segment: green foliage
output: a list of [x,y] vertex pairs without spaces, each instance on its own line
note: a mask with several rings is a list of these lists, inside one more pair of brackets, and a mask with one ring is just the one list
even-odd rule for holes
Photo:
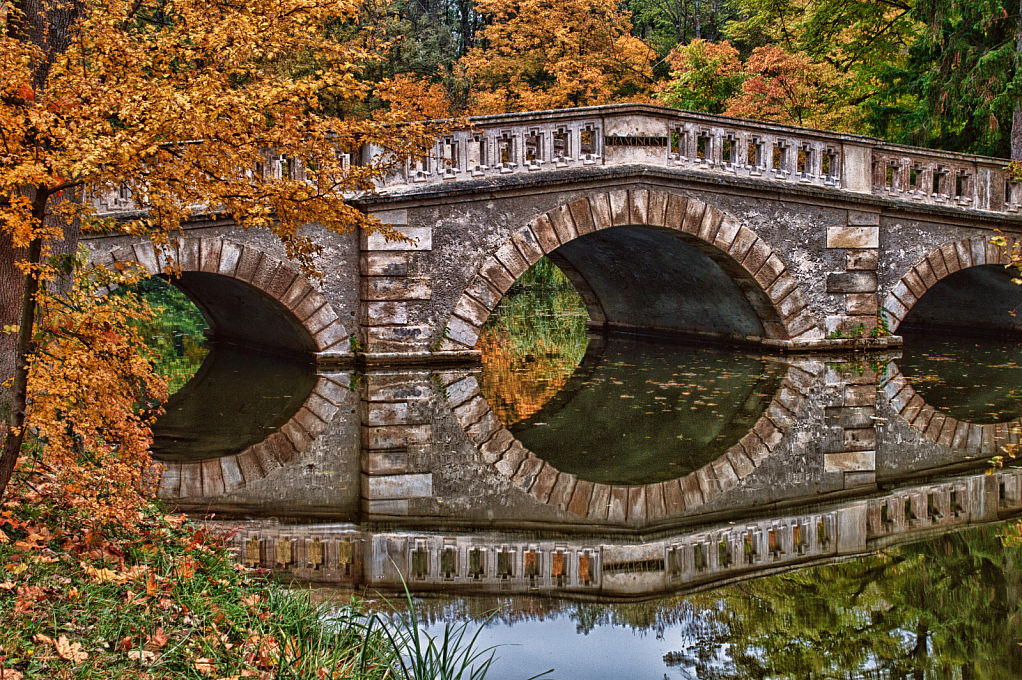
[[693,40],[700,39],[715,43],[723,39],[728,24],[740,16],[741,0],[630,0],[628,6],[632,14],[633,34],[642,39],[662,56],[669,54],[673,49],[687,44]]
[[993,680],[1016,678],[1022,669],[1022,656],[1017,652],[1022,626],[1016,595],[1022,552],[1014,538],[1018,527],[1007,531],[988,526],[946,535],[855,560],[762,579],[691,598],[692,604],[711,613],[696,653],[676,652],[669,655],[674,661],[695,666],[699,677],[708,677],[720,652],[725,649],[734,664],[723,677],[749,679],[775,678],[780,679],[867,677],[987,678]]
[[[423,632],[407,584],[401,576],[406,598],[406,607],[402,612],[395,609],[389,622],[384,622],[375,613],[368,619],[367,630],[371,632],[380,631],[389,643],[391,648],[404,650],[404,654],[398,656],[390,668],[395,677],[409,680],[482,680],[488,671],[494,659],[494,647],[476,650],[476,643],[479,635],[489,619],[478,623],[470,619],[454,626],[445,625],[442,640]],[[476,633],[466,640],[471,625],[478,625]]]
[[[205,344],[206,321],[201,312],[183,292],[160,277],[151,277],[134,286],[134,292],[157,311],[154,321],[140,328],[141,335],[146,340],[158,374],[168,381],[169,392],[173,394],[187,383],[199,368],[209,351]],[[118,290],[115,295],[124,295],[127,291]]]
[[917,34],[903,65],[895,61],[888,63],[880,76],[884,86],[878,97],[867,103],[868,123],[876,133],[896,142],[962,152],[1009,157],[1012,114],[1022,93],[1022,77],[1019,73],[1015,42],[1019,24],[1019,5],[1011,0],[917,0],[911,16],[925,25]]
[[697,39],[687,46],[679,49],[671,58],[675,69],[671,75],[671,79],[656,97],[665,105],[680,109],[717,114],[726,112],[728,101],[740,93],[745,76],[738,58],[738,52],[726,41],[718,45]]

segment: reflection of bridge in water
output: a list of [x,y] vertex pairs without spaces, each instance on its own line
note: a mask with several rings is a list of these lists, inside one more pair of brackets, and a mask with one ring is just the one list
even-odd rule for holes
[[280,432],[234,455],[169,462],[160,493],[179,507],[220,517],[273,516],[279,520],[244,520],[235,539],[242,560],[255,566],[276,568],[298,578],[350,586],[394,587],[400,570],[418,590],[542,592],[583,597],[636,598],[718,584],[845,557],[963,527],[1014,516],[1022,510],[1022,473],[1010,468],[986,476],[982,459],[1018,437],[1010,424],[968,423],[930,409],[924,423],[920,397],[890,356],[866,362],[837,357],[769,360],[773,388],[735,443],[681,478],[634,485],[593,482],[550,465],[541,448],[529,450],[496,418],[471,371],[415,369],[322,375]]
[[481,592],[546,594],[571,597],[644,598],[714,586],[857,555],[953,530],[1022,514],[1022,470],[1006,470],[995,473],[958,477],[927,484],[903,487],[891,493],[826,504],[802,513],[780,514],[639,540],[611,536],[535,535],[481,531],[458,532],[361,530],[348,527],[279,525],[256,522],[243,524],[233,541],[248,566],[273,568],[283,575],[330,585],[392,589],[401,587],[400,573],[414,592],[442,589],[463,594]]

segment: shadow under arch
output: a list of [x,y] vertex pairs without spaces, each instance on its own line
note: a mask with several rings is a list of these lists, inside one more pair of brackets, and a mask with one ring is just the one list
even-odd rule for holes
[[707,503],[738,484],[768,458],[781,443],[819,376],[787,363],[780,386],[762,415],[742,438],[722,455],[685,476],[667,481],[630,486],[595,483],[558,469],[526,448],[498,418],[483,395],[475,376],[452,373],[444,386],[447,403],[461,426],[480,452],[484,461],[539,503],[552,505],[577,516],[598,521],[637,525],[677,516]]
[[[172,238],[166,248],[157,249],[148,241],[122,247],[93,257],[95,263],[108,266],[118,263],[141,267],[153,276],[167,276],[166,272],[176,270],[180,275],[168,278],[197,305],[209,323],[215,343],[253,347],[260,351],[289,356],[293,360],[308,361],[315,352],[327,350],[343,342],[347,336],[335,311],[323,295],[294,267],[257,249],[219,238]],[[216,456],[200,453],[197,460],[158,460],[164,467],[157,492],[160,497],[177,501],[224,494],[242,488],[291,462],[323,432],[338,410],[340,390],[348,389],[326,378],[312,376],[302,388],[302,401],[289,405],[287,417],[275,432],[258,441],[243,441],[243,450]],[[199,382],[212,371],[218,355],[214,348],[198,372]],[[194,390],[210,387],[196,384]],[[186,385],[182,398],[189,397]]]
[[[1012,312],[1022,301],[1022,289],[1010,281],[1014,277],[1004,266],[1010,263],[1006,253],[989,242],[987,237],[974,237],[949,243],[932,251],[912,266],[892,289],[883,304],[891,332],[896,332],[901,325],[953,329],[970,332],[994,332],[1018,334],[1022,331],[1022,317],[1013,316]],[[1009,238],[1009,249],[1014,240]]]
[[[580,291],[593,321],[649,332],[670,332],[763,343],[784,348],[823,337],[797,282],[779,255],[757,234],[715,207],[670,191],[630,189],[596,193],[545,213],[515,233],[483,262],[457,303],[447,323],[446,349],[459,350],[473,347],[490,312],[519,276],[544,255],[550,255]],[[689,319],[701,314],[708,320],[697,328],[685,328],[669,321],[673,315]],[[718,291],[735,314],[717,312],[718,301],[707,294]],[[679,288],[696,300],[692,303],[678,302]],[[627,272],[614,264],[632,262]],[[666,301],[665,292],[677,299]],[[722,319],[730,315],[733,324]]]
[[172,238],[166,248],[156,248],[148,241],[116,248],[94,258],[95,263],[109,266],[118,263],[141,267],[152,276],[161,276],[174,269],[179,274],[168,279],[181,290],[201,309],[209,324],[214,340],[293,353],[314,353],[333,348],[347,338],[336,311],[314,285],[294,267],[255,248],[219,238],[203,237]]

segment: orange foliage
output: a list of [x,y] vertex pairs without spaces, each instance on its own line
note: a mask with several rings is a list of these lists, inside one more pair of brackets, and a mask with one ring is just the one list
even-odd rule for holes
[[476,7],[490,20],[482,33],[482,45],[471,50],[459,63],[470,83],[474,114],[484,114],[596,105],[622,101],[641,101],[648,97],[652,51],[640,40],[630,34],[630,21],[613,0],[479,0]]
[[[25,31],[5,31],[0,37],[0,130],[4,143],[0,175],[0,230],[15,249],[27,249],[21,266],[25,276],[23,307],[29,319],[36,319],[37,303],[45,307],[40,327],[73,328],[76,346],[69,335],[31,359],[31,323],[20,324],[10,426],[0,459],[0,497],[14,467],[28,425],[52,443],[56,460],[70,460],[73,439],[80,442],[75,453],[103,460],[113,480],[139,480],[140,471],[128,471],[147,436],[130,409],[118,416],[112,412],[149,384],[140,365],[131,363],[124,331],[106,335],[106,315],[125,314],[110,302],[88,308],[83,298],[68,301],[80,319],[36,287],[57,273],[47,263],[45,243],[63,240],[63,225],[82,224],[84,230],[144,235],[161,245],[197,210],[210,206],[243,227],[262,227],[280,237],[287,254],[308,273],[315,273],[314,258],[321,248],[303,227],[314,222],[339,233],[358,228],[397,234],[349,203],[349,196],[370,191],[404,159],[432,143],[439,129],[423,124],[393,125],[400,119],[382,114],[378,120],[349,120],[326,112],[356,109],[374,90],[362,77],[366,63],[382,57],[360,33],[342,40],[331,27],[348,22],[357,26],[362,5],[352,0],[243,0],[226,4],[192,0],[86,0],[67,4],[71,27],[44,26],[54,44],[68,44],[65,52],[47,52],[20,37]],[[88,192],[126,190],[145,211],[122,220],[96,218]],[[366,145],[380,149],[382,161],[356,165],[343,152]],[[26,390],[26,367],[31,364],[36,387]],[[59,399],[72,410],[45,406],[49,399]],[[116,503],[120,481],[103,496]],[[85,405],[100,404],[101,414],[92,413]],[[86,200],[51,200],[64,195]]]
[[852,77],[839,71],[828,63],[812,61],[805,53],[789,54],[776,45],[755,48],[745,65],[746,78],[742,84],[742,92],[727,102],[726,115],[759,119],[829,130],[854,131],[858,116],[856,107],[847,103],[847,98],[842,96],[842,88],[849,85]]
[[552,347],[549,354],[543,352],[540,346],[536,355],[520,356],[508,350],[507,333],[491,329],[481,335],[475,347],[482,352],[481,391],[500,421],[506,426],[525,420],[541,409],[546,402],[556,395],[575,372],[578,364],[569,358],[564,357]]
[[137,273],[79,267],[75,272],[74,285],[68,294],[55,297],[44,289],[40,296],[40,311],[35,333],[39,348],[30,361],[29,390],[32,395],[27,416],[33,436],[44,444],[35,454],[21,459],[21,470],[53,470],[63,504],[79,508],[98,525],[110,522],[131,526],[136,520],[145,492],[159,479],[149,454],[152,438],[149,426],[155,407],[167,397],[167,383],[154,371],[136,324],[150,320],[153,312],[133,295],[100,296],[97,289],[107,285],[129,285],[138,279]]
[[442,85],[415,80],[407,74],[399,74],[380,85],[380,98],[389,103],[392,114],[405,120],[413,121],[446,119],[452,117],[451,107],[446,91]]

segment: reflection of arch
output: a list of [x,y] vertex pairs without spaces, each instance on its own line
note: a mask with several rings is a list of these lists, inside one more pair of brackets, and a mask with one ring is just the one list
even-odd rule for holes
[[311,394],[295,415],[276,432],[240,453],[202,461],[166,462],[159,487],[159,496],[168,499],[218,496],[238,490],[291,462],[323,432],[338,410],[342,392],[348,388],[321,375]]
[[[888,313],[890,330],[895,332],[909,312],[926,292],[947,276],[961,270],[984,265],[1005,265],[1010,263],[1005,252],[988,242],[988,237],[974,237],[950,243],[932,251],[911,267],[895,286],[885,300],[883,307]],[[1008,238],[1009,250],[1014,239]]]
[[[665,191],[640,189],[601,192],[549,211],[516,232],[484,262],[457,303],[447,324],[448,336],[459,349],[474,346],[482,325],[501,297],[524,271],[541,257],[581,236],[617,226],[645,226],[671,231],[708,256],[735,282],[762,322],[764,338],[778,341],[809,339],[819,332],[804,296],[779,255],[754,232],[721,211],[700,201]],[[578,286],[595,321],[606,320],[597,300],[587,298],[588,286]],[[569,269],[566,273],[573,282],[581,276]]]
[[636,486],[614,486],[586,481],[556,469],[526,449],[498,419],[481,393],[474,376],[462,377],[446,387],[447,401],[459,422],[481,453],[485,462],[492,464],[500,474],[541,503],[552,505],[575,515],[592,519],[635,524],[677,515],[709,502],[719,494],[735,486],[765,460],[778,446],[801,408],[816,376],[790,364],[780,389],[771,401],[767,411],[743,438],[723,456],[681,479]]
[[149,241],[116,248],[108,255],[95,258],[102,264],[120,262],[139,265],[151,275],[162,275],[170,268],[177,268],[182,276],[171,281],[184,291],[202,310],[217,338],[281,349],[305,351],[323,351],[340,343],[347,337],[332,306],[305,277],[288,263],[270,256],[257,249],[222,239],[186,237],[172,240],[166,250],[155,248]]
[[887,374],[881,386],[887,396],[889,402],[901,418],[925,438],[939,445],[974,456],[991,456],[996,454],[1002,444],[1009,443],[1010,431],[1019,429],[1022,424],[1019,419],[1004,423],[990,424],[969,423],[944,414],[925,402],[924,398],[918,394],[909,381],[900,372],[896,364],[892,362],[887,365]]

